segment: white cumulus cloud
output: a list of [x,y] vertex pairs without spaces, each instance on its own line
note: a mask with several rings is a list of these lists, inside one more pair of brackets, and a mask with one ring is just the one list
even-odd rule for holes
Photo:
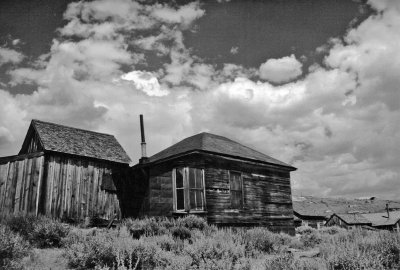
[[169,91],[161,88],[160,84],[159,84],[158,80],[152,73],[140,71],[132,71],[121,76],[121,79],[127,81],[132,82],[135,87],[150,96],[159,96],[157,97],[168,95]]
[[259,70],[260,78],[267,80],[274,83],[282,83],[290,81],[296,78],[302,74],[302,65],[296,58],[293,54],[291,56],[287,56],[277,59],[268,59],[265,63],[261,64]]

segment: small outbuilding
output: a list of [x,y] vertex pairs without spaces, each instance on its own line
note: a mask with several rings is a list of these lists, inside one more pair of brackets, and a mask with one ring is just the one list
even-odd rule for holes
[[142,195],[142,205],[127,215],[140,216],[178,216],[193,214],[205,217],[209,223],[225,226],[265,226],[274,231],[281,231],[294,234],[292,199],[291,195],[290,172],[297,169],[285,163],[224,137],[208,133],[200,133],[183,140],[148,158],[142,158],[140,163],[132,167],[135,183],[142,183],[142,190],[138,191],[136,197]]
[[363,214],[358,213],[354,213],[352,214],[334,214],[330,217],[326,223],[326,226],[336,226],[348,229],[353,229],[358,228],[367,227],[372,225],[372,222],[366,218]]
[[21,149],[18,155],[0,158],[0,214],[42,214],[53,217],[69,219],[80,221],[87,217],[97,217],[105,219],[117,218],[121,217],[121,209],[118,197],[122,180],[115,177],[129,167],[130,159],[122,147],[113,135],[105,134],[36,120],[32,120]]

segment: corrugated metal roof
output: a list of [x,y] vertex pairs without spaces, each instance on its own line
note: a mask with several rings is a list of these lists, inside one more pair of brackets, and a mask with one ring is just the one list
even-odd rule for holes
[[292,168],[294,170],[295,168],[287,164],[262,153],[236,142],[224,137],[217,135],[203,132],[199,134],[189,137],[177,143],[154,155],[149,158],[150,162],[160,161],[160,160],[181,154],[197,150],[211,152],[218,154],[253,160]]
[[52,151],[99,159],[104,160],[122,163],[130,163],[131,160],[125,151],[113,135],[95,132],[61,125],[37,120],[32,120],[31,124],[36,131],[44,148],[45,151]]

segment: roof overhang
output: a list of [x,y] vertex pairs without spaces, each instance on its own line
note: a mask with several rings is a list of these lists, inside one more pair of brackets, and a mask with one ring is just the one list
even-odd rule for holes
[[170,156],[169,157],[153,161],[151,161],[151,157],[148,162],[137,165],[145,166],[149,166],[158,164],[174,160],[183,157],[195,154],[199,154],[213,156],[213,157],[222,158],[226,160],[230,160],[234,161],[243,162],[255,165],[262,166],[274,167],[274,168],[283,170],[288,171],[293,171],[297,170],[297,168],[290,166],[279,165],[258,160],[236,156],[228,155],[210,151],[200,150],[192,150],[185,152]]

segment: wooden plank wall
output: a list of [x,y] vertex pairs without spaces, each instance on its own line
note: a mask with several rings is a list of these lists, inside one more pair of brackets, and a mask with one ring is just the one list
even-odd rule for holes
[[82,221],[86,217],[91,217],[96,216],[105,219],[110,219],[115,215],[121,219],[121,211],[117,193],[106,191],[101,188],[103,175],[105,173],[112,173],[112,168],[110,164],[106,163],[96,162],[82,158],[76,158],[52,154],[49,156],[45,166],[46,172],[44,180],[44,189],[41,207],[41,211],[47,215],[52,217],[73,219],[77,221]]
[[293,233],[293,216],[290,181],[288,178],[277,175],[272,171],[261,176],[242,171],[243,187],[243,196],[244,200],[242,209],[231,209],[229,185],[229,170],[217,168],[205,168],[206,195],[208,216],[208,222],[219,224],[240,225],[246,225],[250,226],[259,225],[266,226],[273,231],[281,231]]
[[[142,215],[171,215],[173,210],[172,199],[172,169],[181,166],[186,166],[205,169],[206,209],[208,222],[215,224],[238,226],[265,226],[274,231],[294,234],[293,213],[291,194],[290,171],[263,165],[258,165],[206,156],[193,155],[180,159],[149,167],[149,184],[143,204]],[[242,209],[232,209],[230,199],[229,170],[242,173],[244,202]]]
[[36,155],[32,156],[26,155],[28,156],[15,156],[7,162],[2,162],[0,165],[0,213],[5,214],[37,214],[38,196],[40,188],[44,165],[44,155]]
[[147,192],[145,196],[140,215],[143,216],[173,216],[173,201],[172,178],[172,169],[160,175],[151,175],[149,179],[149,184]]

